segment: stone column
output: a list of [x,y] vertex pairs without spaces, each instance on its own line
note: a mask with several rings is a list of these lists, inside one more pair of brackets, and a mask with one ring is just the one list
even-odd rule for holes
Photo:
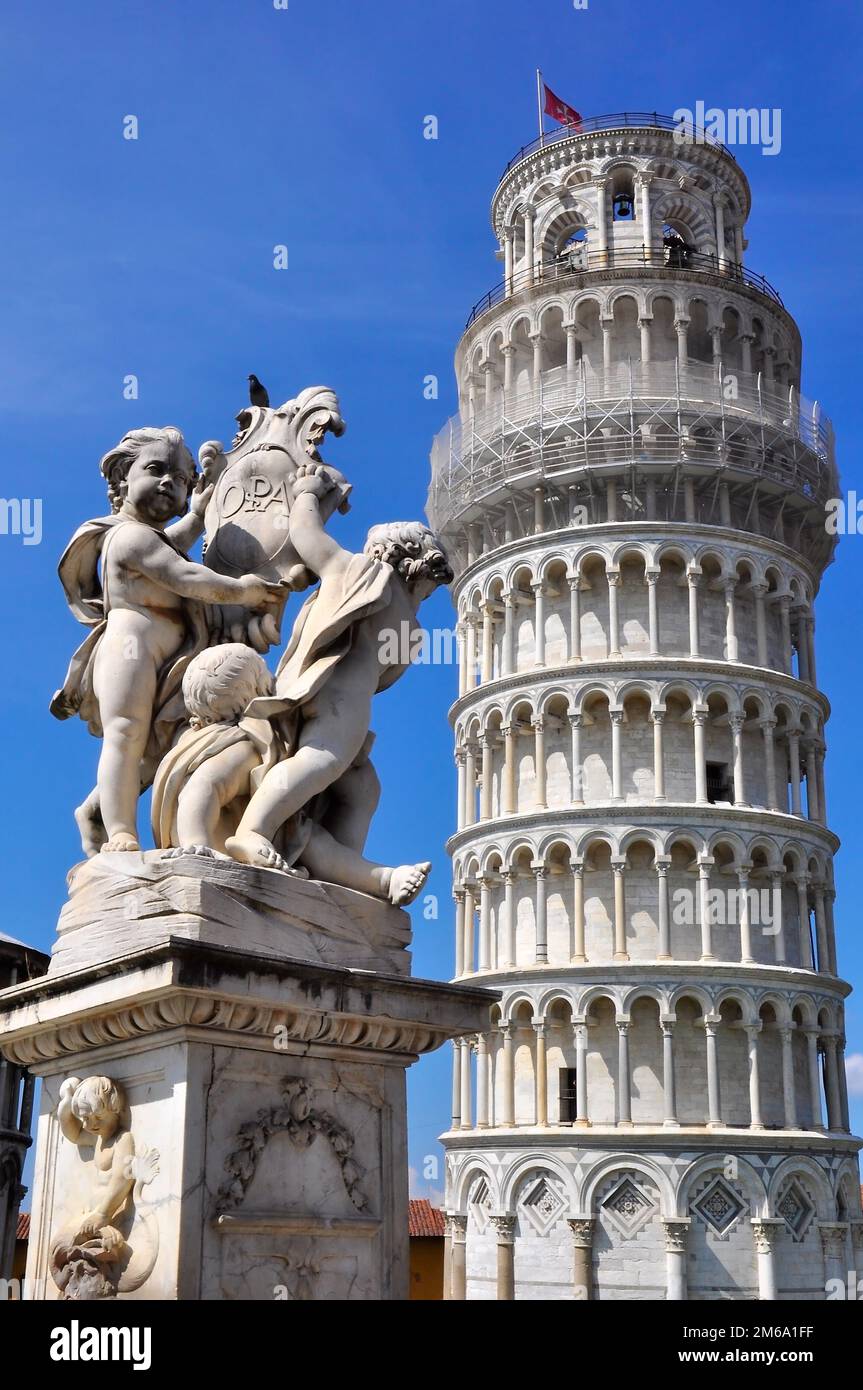
[[687,1301],[686,1241],[692,1218],[663,1218],[665,1236],[667,1285],[666,1301]]
[[618,1037],[618,1071],[617,1076],[618,1098],[618,1110],[617,1127],[632,1127],[631,1112],[631,1086],[629,1048],[629,1035],[630,1019],[617,1021]]
[[531,343],[533,352],[532,365],[532,385],[534,392],[540,389],[543,366],[542,337],[540,333],[532,333],[528,335]]
[[640,352],[642,364],[648,364],[651,360],[651,330],[652,316],[640,316],[638,320],[638,324],[640,332]]
[[584,1128],[590,1126],[587,1090],[587,1025],[584,1020],[574,1025],[576,1049],[576,1118],[573,1126]]
[[809,820],[820,821],[818,801],[817,780],[815,761],[815,745],[808,739],[804,744],[804,756],[806,772],[807,812]]
[[840,1131],[842,1127],[842,1112],[841,1097],[839,1085],[837,1051],[837,1037],[832,1034],[824,1034],[822,1040],[825,1057],[827,1108],[827,1124],[829,1132]]
[[463,829],[472,826],[476,820],[476,788],[477,782],[476,763],[477,743],[472,740],[468,740],[465,745],[465,791]]
[[499,1025],[503,1041],[501,1064],[501,1119],[503,1127],[514,1127],[515,1121],[514,1072],[514,1048],[513,1025],[508,1022]]
[[486,1034],[477,1034],[476,1044],[477,1060],[476,1074],[477,1078],[477,1090],[476,1123],[477,1128],[489,1128],[489,1061],[488,1044]]
[[710,873],[711,865],[706,863],[700,863],[698,867],[699,911],[701,934],[701,960],[705,961],[714,960],[715,956],[712,950],[712,931],[711,910],[708,896],[710,884]]
[[750,905],[748,894],[749,886],[749,870],[752,866],[748,864],[740,866],[738,874],[738,890],[741,963],[753,963],[751,940]]
[[816,1027],[804,1028],[807,1041],[807,1052],[810,1095],[810,1106],[812,1114],[811,1128],[818,1130],[824,1129],[821,1093],[821,1083],[818,1050],[819,1029]]
[[811,678],[809,666],[809,646],[806,636],[806,612],[805,607],[799,606],[795,609],[797,620],[797,642],[799,679],[811,684]]
[[790,622],[790,609],[791,599],[789,595],[782,595],[779,600],[782,641],[782,653],[783,669],[785,673],[791,675],[793,670],[792,655],[792,646]]
[[782,1048],[782,1068],[784,1111],[784,1121],[786,1129],[794,1129],[798,1128],[793,1061],[792,1042],[793,1030],[789,1027],[781,1027],[780,1032]]
[[827,824],[826,798],[824,776],[825,745],[819,742],[816,746],[816,781],[818,792],[819,819],[822,824]]
[[587,1215],[567,1219],[573,1238],[573,1293],[575,1301],[590,1301],[593,1297],[593,1282],[592,1255],[595,1220]]
[[752,375],[752,344],[754,340],[754,335],[750,334],[741,334],[740,338],[742,358],[742,370],[748,375]]
[[676,1095],[674,1053],[673,1042],[675,1018],[662,1019],[660,1023],[663,1039],[663,1077],[664,1111],[663,1128],[679,1128],[676,1110]]
[[466,804],[466,755],[464,747],[458,747],[455,752],[455,760],[457,772],[457,829],[461,830],[465,826]]
[[660,654],[659,641],[658,596],[657,586],[659,578],[659,570],[645,571],[645,581],[648,587],[648,619],[649,641],[649,655],[655,656]]
[[806,874],[795,875],[794,881],[797,889],[801,963],[804,969],[815,970],[812,948],[808,899],[808,884],[809,880]]
[[699,804],[707,804],[708,800],[707,792],[705,746],[705,729],[707,718],[707,711],[693,710],[692,716],[694,740],[695,788],[695,801]]
[[497,1301],[512,1301],[515,1297],[514,1257],[514,1231],[516,1216],[507,1214],[501,1214],[490,1217],[497,1235]]
[[763,719],[760,724],[764,737],[764,744],[768,809],[775,810],[782,810],[778,801],[776,779],[775,750],[774,733],[777,723],[776,719]]
[[577,346],[578,342],[577,333],[577,326],[572,323],[566,323],[564,327],[566,339],[566,366],[569,373],[573,373],[577,365]]
[[717,260],[719,268],[724,270],[727,263],[725,252],[724,207],[721,195],[713,195],[715,214],[715,228],[717,252]]
[[848,1296],[846,1261],[846,1246],[848,1231],[847,1223],[840,1222],[819,1222],[818,1226],[823,1248],[825,1268],[825,1285],[837,1280]]
[[461,1116],[461,1064],[459,1044],[459,1040],[455,1039],[452,1042],[453,1063],[452,1078],[452,1104],[451,1129],[456,1130],[460,1128]]
[[458,671],[458,692],[460,698],[467,693],[467,625],[463,620],[457,623]]
[[531,586],[534,594],[535,606],[535,665],[541,667],[545,665],[546,644],[545,639],[545,591],[541,581],[536,581]]
[[494,628],[495,617],[494,604],[489,601],[485,601],[482,606],[481,680],[482,684],[490,682],[493,678]]
[[828,956],[828,968],[831,974],[838,975],[835,938],[835,927],[833,909],[836,893],[832,888],[824,887],[824,907]]
[[451,1285],[450,1298],[454,1301],[466,1301],[466,1251],[467,1215],[450,1212],[448,1215],[451,1228]]
[[625,859],[613,858],[611,862],[614,886],[614,944],[613,959],[617,961],[629,961],[626,940],[626,921],[625,882],[624,875],[626,863]]
[[755,600],[757,655],[758,665],[765,668],[768,666],[767,637],[765,599],[768,589],[767,584],[752,584],[751,591]]
[[654,792],[654,802],[662,802],[666,801],[665,790],[665,780],[663,734],[663,725],[666,711],[662,709],[652,709],[651,716],[653,727]]
[[690,649],[689,654],[692,659],[700,656],[699,641],[698,606],[698,592],[701,575],[690,571],[687,575],[689,611],[689,643]]
[[610,658],[620,657],[619,618],[618,589],[621,577],[619,571],[606,571],[608,591],[609,627],[608,654]]
[[516,666],[514,648],[515,622],[515,612],[517,604],[516,594],[510,590],[503,593],[504,607],[504,627],[502,657],[502,674],[506,676],[515,673]]
[[511,391],[513,384],[514,363],[516,350],[513,344],[509,343],[503,343],[501,347],[501,353],[503,357],[504,365],[503,390],[504,392],[504,407],[506,404],[506,399]]
[[533,1023],[535,1034],[535,1095],[536,1125],[543,1128],[548,1126],[548,1085],[546,1051],[546,1025],[542,1019],[534,1018]]
[[704,1021],[706,1049],[708,1102],[708,1128],[723,1128],[721,1109],[721,1094],[717,1050],[717,1030],[721,1023],[721,1017],[717,1015],[706,1015]]
[[523,211],[523,223],[525,250],[525,275],[526,283],[532,285],[534,281],[534,254],[533,233],[534,229],[533,210],[528,208]]
[[713,364],[718,371],[721,367],[722,357],[722,324],[714,324],[709,326],[708,331],[711,338],[711,347]]
[[513,228],[507,228],[504,232],[504,283],[506,296],[511,295],[513,290],[513,263],[514,239],[515,233]]
[[652,233],[650,199],[650,185],[653,175],[641,174],[638,179],[638,185],[640,193],[640,203],[642,244],[649,264],[652,245]]
[[459,1040],[459,1045],[461,1052],[461,1081],[460,1085],[461,1107],[460,1129],[467,1130],[473,1129],[472,1099],[471,1054],[471,1045],[469,1039],[465,1037]]
[[818,954],[818,969],[820,973],[830,974],[830,953],[828,944],[824,892],[823,885],[816,882],[813,886],[815,925]]
[[619,802],[623,799],[622,792],[622,726],[624,710],[620,709],[611,709],[610,714],[612,741],[612,798],[615,802]]
[[725,582],[726,624],[726,659],[730,662],[737,662],[739,658],[736,630],[735,598],[736,584],[736,579],[731,579]]
[[739,806],[747,805],[746,796],[744,763],[743,732],[745,716],[741,714],[731,714],[729,721],[732,732],[733,746],[733,761],[734,805]]
[[801,788],[799,747],[800,729],[790,729],[788,734],[791,786],[791,811],[793,815],[801,816]]
[[606,190],[607,180],[603,178],[594,179],[594,185],[596,192],[596,219],[597,241],[597,266],[601,267],[607,264],[608,241],[607,237]]
[[586,963],[585,940],[584,895],[584,861],[572,862],[571,868],[573,879],[573,946],[572,963],[579,964]]
[[760,1130],[764,1128],[761,1115],[760,1096],[759,1053],[758,1040],[762,1025],[760,1020],[758,1024],[745,1025],[744,1030],[747,1035],[749,1066],[750,1130]]
[[[838,1037],[836,1051],[837,1073],[840,1095],[840,1128],[844,1131],[850,1133],[850,1122],[846,1067],[845,1062],[846,1038]],[[25,1087],[33,1085],[33,1077],[29,1075],[25,1083]],[[22,1120],[21,1127],[25,1132],[28,1128]]]
[[460,884],[454,887],[453,894],[456,904],[456,939],[454,975],[458,977],[463,973],[465,954],[465,890]]
[[489,733],[483,732],[479,737],[479,745],[481,752],[480,775],[480,821],[492,819],[493,785],[493,768],[492,764],[493,754],[493,742]]
[[479,877],[480,889],[480,923],[479,932],[478,971],[489,971],[491,961],[491,895],[493,880],[489,875],[484,874]]
[[535,878],[536,953],[535,958],[535,964],[548,963],[546,898],[546,882],[548,870],[543,861],[535,861],[531,865]]
[[676,319],[674,322],[674,327],[677,334],[678,360],[679,365],[682,370],[686,368],[688,361],[688,335],[689,319]]
[[535,740],[535,807],[542,810],[547,806],[546,783],[545,727],[545,722],[540,714],[533,721]]
[[658,943],[657,960],[672,960],[670,929],[669,894],[668,874],[671,863],[671,856],[656,857],[655,868],[657,876],[658,896]]
[[467,882],[464,886],[465,899],[464,932],[464,953],[461,971],[462,975],[473,974],[474,968],[475,893],[473,882]]
[[774,1256],[776,1241],[785,1223],[779,1218],[752,1218],[751,1222],[757,1258],[759,1293],[759,1301],[776,1301],[777,1295]]
[[580,605],[580,580],[576,577],[569,577],[570,605],[569,659],[572,662],[581,661]]
[[452,1297],[452,1224],[450,1215],[447,1211],[444,1215],[444,1253],[442,1301],[450,1301]]
[[465,618],[466,638],[466,693],[473,689],[476,685],[477,666],[476,655],[477,644],[476,639],[476,618],[475,614],[470,614]]
[[784,870],[771,870],[769,875],[771,884],[771,904],[772,924],[776,929],[774,933],[774,942],[775,960],[777,964],[784,964],[786,960],[783,893],[782,889]]
[[583,718],[581,714],[570,714],[569,719],[571,734],[571,800],[573,805],[584,805],[584,782],[581,752],[581,733]]
[[501,730],[504,740],[504,761],[502,785],[502,810],[505,815],[515,814],[517,807],[516,769],[515,753],[516,749],[516,730],[513,724],[501,725]]
[[505,918],[504,951],[504,968],[513,968],[516,964],[517,951],[516,944],[516,928],[515,885],[517,874],[515,870],[508,868],[503,871],[502,876],[504,884],[504,914]]

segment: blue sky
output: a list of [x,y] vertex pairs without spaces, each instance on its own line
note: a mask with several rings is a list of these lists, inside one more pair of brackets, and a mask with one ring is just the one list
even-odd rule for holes
[[[0,83],[0,156],[3,186],[0,377],[5,453],[4,495],[43,499],[43,538],[38,546],[0,535],[0,574],[7,599],[2,820],[7,931],[48,949],[78,845],[70,812],[92,781],[98,747],[80,723],[55,723],[46,708],[81,632],[65,609],[54,567],[77,523],[105,511],[98,459],[129,427],[177,423],[194,449],[203,438],[229,438],[252,370],[281,401],[308,384],[327,382],[339,391],[349,432],[326,452],[355,484],[353,511],[336,525],[342,543],[358,547],[372,521],[422,515],[431,437],[456,408],[451,356],[471,304],[499,278],[487,210],[498,176],[513,153],[536,134],[534,68],[582,114],[707,106],[781,108],[783,149],[775,158],[745,147],[736,152],[754,187],[747,263],[776,286],[804,334],[804,392],[820,400],[836,425],[844,487],[858,486],[851,450],[858,381],[861,261],[855,250],[862,206],[856,155],[861,97],[859,9],[857,5],[726,1],[708,9],[596,0],[576,11],[570,0],[290,1],[286,12],[266,0],[155,0],[143,7],[98,2],[41,7],[6,0]],[[422,667],[380,698],[374,718],[384,794],[369,848],[392,862],[430,856],[442,912],[437,923],[415,917],[414,973],[448,978],[452,956],[448,862],[442,847],[454,817],[454,776],[446,712],[456,683],[454,669]],[[863,986],[863,962],[854,885],[861,847],[859,707],[862,538],[850,536],[826,576],[818,606],[819,679],[834,705],[827,763],[829,821],[839,835],[837,923],[842,974]],[[409,1078],[412,1166],[420,1170],[449,1114],[449,1052],[419,1063]],[[863,1005],[858,993],[848,1007],[849,1052],[863,1053]],[[449,625],[449,599],[440,593],[427,609],[427,624]],[[289,270],[272,269],[276,243],[289,246]],[[123,117],[138,116],[139,140],[122,139]],[[139,377],[139,400],[123,400],[123,378]],[[423,398],[426,375],[440,378],[439,400]],[[423,117],[438,117],[438,140],[423,139]]]

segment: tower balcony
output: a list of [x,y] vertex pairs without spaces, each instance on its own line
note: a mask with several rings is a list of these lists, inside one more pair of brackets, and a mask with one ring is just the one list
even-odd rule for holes
[[621,278],[642,278],[655,280],[657,276],[693,284],[708,284],[720,289],[733,288],[754,293],[784,311],[783,299],[766,278],[744,266],[712,253],[698,252],[682,242],[658,247],[641,244],[590,251],[585,243],[576,244],[554,259],[534,268],[520,270],[503,279],[472,306],[465,327],[465,333],[491,309],[503,302],[557,291],[578,290],[599,282],[605,283]]
[[818,566],[828,563],[835,541],[824,526],[824,504],[839,493],[832,426],[818,405],[793,388],[766,384],[760,374],[725,373],[722,364],[629,361],[598,370],[584,360],[539,374],[535,382],[496,392],[493,399],[451,419],[433,442],[427,511],[432,524],[449,543],[459,568],[500,543],[539,532],[617,521],[697,522],[762,534],[797,549]]

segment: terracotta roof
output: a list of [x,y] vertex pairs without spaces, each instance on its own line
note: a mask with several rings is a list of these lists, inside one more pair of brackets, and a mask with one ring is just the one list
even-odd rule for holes
[[444,1217],[441,1210],[432,1206],[428,1199],[410,1199],[409,1204],[409,1236],[414,1237],[443,1237],[445,1233]]
[[29,1238],[31,1216],[29,1212],[19,1212],[17,1222],[16,1240],[25,1240]]

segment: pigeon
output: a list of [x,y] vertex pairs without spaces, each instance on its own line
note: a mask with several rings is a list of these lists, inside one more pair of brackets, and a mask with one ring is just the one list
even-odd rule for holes
[[250,404],[261,407],[268,407],[270,403],[268,393],[265,387],[260,382],[255,374],[248,374]]

